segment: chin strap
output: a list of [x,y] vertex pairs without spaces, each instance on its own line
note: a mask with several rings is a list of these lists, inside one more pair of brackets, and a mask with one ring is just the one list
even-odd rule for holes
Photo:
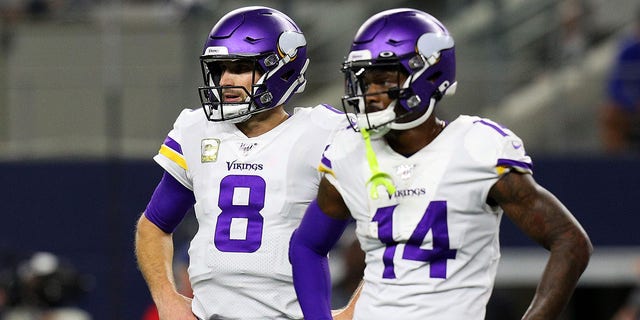
[[381,185],[385,187],[389,195],[393,195],[396,191],[393,181],[390,175],[386,173],[379,170],[379,168],[376,156],[371,145],[370,137],[369,133],[365,128],[361,128],[360,131],[363,137],[365,143],[366,155],[370,170],[372,174],[371,178],[368,180],[367,184],[370,190],[370,196],[375,200],[379,197],[377,188]]
[[429,104],[429,105],[423,115],[416,119],[412,121],[404,123],[390,122],[389,128],[395,130],[406,130],[414,128],[422,124],[429,118],[433,111],[436,102],[436,98],[431,98]]

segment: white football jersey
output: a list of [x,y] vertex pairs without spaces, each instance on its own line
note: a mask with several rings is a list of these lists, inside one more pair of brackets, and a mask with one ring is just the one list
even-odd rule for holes
[[373,200],[367,183],[372,174],[365,156],[365,147],[361,135],[351,130],[344,130],[338,133],[324,155],[320,169],[341,194],[357,223],[356,232],[366,257],[365,283],[355,310],[355,320],[422,319],[458,320],[484,319],[486,305],[491,294],[500,255],[499,242],[499,225],[502,213],[500,208],[486,205],[489,190],[502,174],[509,170],[531,173],[531,159],[526,154],[521,139],[509,130],[487,119],[468,116],[461,116],[448,125],[434,141],[408,158],[396,153],[381,139],[371,141],[381,172],[389,173],[397,190],[391,197],[383,187],[378,188],[379,197]]
[[155,159],[162,167],[185,186],[193,191],[196,199],[195,208],[199,228],[190,245],[189,254],[190,258],[189,275],[194,292],[193,311],[200,319],[303,319],[293,286],[291,266],[288,260],[288,245],[293,230],[298,226],[308,204],[315,198],[320,177],[317,167],[318,160],[336,130],[347,126],[346,116],[330,107],[322,105],[312,108],[299,108],[289,119],[270,131],[257,137],[248,138],[232,124],[209,122],[201,110],[184,110],[178,118]]

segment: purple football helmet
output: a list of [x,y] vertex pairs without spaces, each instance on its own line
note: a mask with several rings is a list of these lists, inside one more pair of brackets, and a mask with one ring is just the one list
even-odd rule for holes
[[[345,75],[345,95],[342,100],[346,113],[355,112],[357,119],[355,129],[359,127],[372,130],[372,134],[380,136],[391,130],[407,130],[424,122],[430,115],[436,103],[446,94],[453,94],[456,90],[454,41],[443,24],[431,15],[415,9],[392,9],[377,14],[368,19],[359,29],[354,39],[348,56],[343,64],[342,70]],[[394,100],[385,110],[367,113],[365,107],[367,88],[363,75],[369,68],[391,68],[402,72],[407,75],[407,79],[397,87],[390,88],[386,93]],[[417,119],[406,122],[398,121],[410,114],[421,114]],[[397,117],[394,109],[398,105],[408,112]]]
[[[227,14],[212,28],[204,45],[203,54],[200,58],[205,87],[199,87],[200,100],[209,121],[225,121],[236,123],[244,121],[254,114],[286,103],[294,93],[303,92],[306,82],[304,75],[308,65],[305,36],[294,21],[284,14],[272,8],[254,6],[237,9]],[[250,61],[260,77],[254,84],[250,93],[244,87],[233,87],[243,89],[249,98],[239,103],[225,103],[222,99],[222,87],[220,83],[222,73],[221,63],[229,62]]]

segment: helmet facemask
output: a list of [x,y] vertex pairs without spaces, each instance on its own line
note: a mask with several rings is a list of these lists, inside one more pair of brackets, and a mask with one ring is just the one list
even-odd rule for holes
[[[353,63],[345,63],[342,70],[345,75],[345,95],[342,99],[342,104],[346,114],[356,114],[356,121],[352,125],[352,129],[364,128],[370,131],[372,137],[383,136],[390,128],[390,123],[398,119],[395,110],[396,101],[401,96],[407,95],[410,89],[401,87],[407,76],[402,70],[401,66],[395,59],[387,62],[372,64],[371,62]],[[388,99],[392,101],[386,106],[368,106],[368,101],[377,96],[381,100]]]
[[[357,120],[353,128],[357,131],[361,127],[371,131],[372,138],[380,137],[390,130],[407,130],[418,126],[428,119],[437,103],[443,96],[455,93],[456,82],[451,83],[448,79],[449,71],[441,66],[440,61],[444,54],[449,61],[453,54],[453,39],[447,35],[432,33],[425,33],[417,39],[415,52],[411,52],[400,56],[391,51],[382,51],[377,58],[371,58],[371,50],[362,50],[352,51],[343,66],[342,70],[345,74],[345,95],[342,100],[346,112],[355,112]],[[377,92],[371,94],[387,94],[392,101],[384,110],[370,112],[366,110],[367,96],[369,96],[366,75],[369,70],[395,70],[404,75],[404,81],[400,81],[399,75],[395,86],[382,85],[388,89],[383,92]]]
[[[216,122],[221,121],[236,123],[242,122],[249,118],[251,114],[266,110],[266,107],[261,107],[256,101],[261,101],[265,102],[269,99],[269,93],[265,90],[258,90],[264,87],[263,81],[265,76],[265,73],[259,63],[258,57],[206,57],[201,57],[201,68],[204,80],[208,86],[198,88],[201,102],[208,120]],[[231,68],[236,73],[252,72],[251,83],[251,93],[245,86],[222,86],[220,82],[224,68]],[[228,102],[224,101],[224,92],[231,90],[241,90],[246,98],[241,101]]]

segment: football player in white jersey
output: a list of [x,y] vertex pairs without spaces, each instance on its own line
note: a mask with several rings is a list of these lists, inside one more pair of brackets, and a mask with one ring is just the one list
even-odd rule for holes
[[[214,26],[208,36],[200,59],[205,85],[199,89],[203,109],[182,111],[154,159],[165,171],[145,211],[139,219],[136,234],[136,253],[139,265],[163,320],[192,319],[303,319],[292,283],[291,265],[288,260],[288,245],[292,232],[298,225],[306,208],[316,195],[321,175],[315,168],[325,148],[337,129],[349,127],[344,114],[327,105],[298,109],[290,116],[283,107],[294,93],[303,91],[305,84],[305,71],[308,63],[305,37],[293,20],[279,11],[264,7],[246,7],[229,12]],[[194,295],[193,301],[176,292],[171,269],[173,254],[172,233],[192,205],[200,227],[190,244],[188,272]]]
[[532,161],[525,152],[522,141],[511,131],[490,120],[472,116],[461,116],[447,124],[433,113],[436,102],[456,90],[454,40],[443,24],[429,14],[414,9],[393,9],[376,14],[363,24],[356,35],[343,68],[346,78],[345,108],[356,113],[352,128],[338,132],[321,160],[320,169],[324,174],[317,197],[308,208],[299,228],[293,234],[290,246],[295,288],[306,319],[331,319],[329,306],[330,288],[326,255],[343,232],[351,217],[356,220],[356,232],[365,256],[366,267],[354,314],[355,320],[422,319],[457,320],[484,319],[486,305],[491,295],[499,259],[499,224],[503,213],[531,238],[551,252],[535,295],[522,319],[555,319],[564,308],[589,260],[592,249],[588,236],[570,212],[549,192],[537,184],[532,177]]

